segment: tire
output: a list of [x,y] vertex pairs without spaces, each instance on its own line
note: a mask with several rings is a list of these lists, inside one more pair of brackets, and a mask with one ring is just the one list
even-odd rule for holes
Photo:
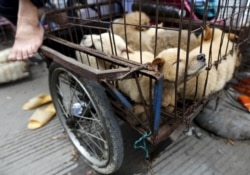
[[81,154],[89,165],[98,172],[102,174],[110,174],[116,172],[120,167],[122,163],[124,155],[123,141],[121,132],[115,115],[103,88],[101,85],[94,81],[81,77],[57,64],[53,62],[50,66],[49,71],[49,82],[50,92],[59,118],[71,141],[80,154]]

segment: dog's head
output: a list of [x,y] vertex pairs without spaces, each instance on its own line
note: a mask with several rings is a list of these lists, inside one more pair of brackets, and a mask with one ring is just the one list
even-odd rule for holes
[[[224,32],[221,29],[217,28],[212,28],[208,26],[207,25],[204,29],[203,34],[204,34],[203,39],[205,41],[209,41],[209,43],[212,39],[213,41],[216,40],[221,40],[222,37]],[[236,34],[232,33],[225,33],[225,38],[226,36],[228,40],[232,42],[237,42],[239,37]]]
[[136,12],[132,12],[125,15],[126,24],[134,25],[129,27],[132,28],[138,31],[145,31],[149,29],[150,23],[150,19],[144,12],[134,11]]
[[[204,54],[199,54],[188,59],[188,64],[186,58],[187,54],[185,51],[180,49],[179,56],[179,60],[178,57],[178,48],[171,48],[169,49],[163,50],[163,51],[159,53],[152,63],[152,65],[151,65],[154,69],[159,71],[163,73],[165,79],[171,82],[175,82],[178,78],[178,84],[183,82],[185,77],[188,79],[199,74],[201,71],[205,69],[206,65],[206,59]],[[187,72],[185,75],[186,66],[187,64]],[[178,67],[178,74],[177,71],[177,65]]]
[[133,52],[130,48],[126,47],[126,44],[124,40],[119,36],[114,34],[107,33],[103,33],[99,35],[95,34],[84,35],[81,41],[80,45],[90,48],[95,49],[99,51],[103,52],[107,54],[114,55],[120,55],[124,52]]
[[[212,28],[208,26],[206,26],[203,31],[203,41],[207,42],[205,41],[210,42],[211,40],[215,41],[213,40],[221,39],[223,32],[221,29],[217,28]],[[202,35],[199,36],[202,37]]]

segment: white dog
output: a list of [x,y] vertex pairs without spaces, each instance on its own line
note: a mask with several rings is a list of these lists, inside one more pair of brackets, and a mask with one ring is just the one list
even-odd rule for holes
[[[204,37],[204,41],[202,43],[202,52],[207,56],[207,60],[208,70],[200,73],[198,77],[194,77],[187,82],[185,92],[185,98],[182,94],[183,98],[194,100],[200,99],[204,96],[205,97],[222,89],[228,81],[232,78],[235,68],[237,60],[237,52],[233,46],[233,43],[229,39],[229,35],[227,34],[223,35],[223,31],[217,28],[212,29],[206,26]],[[200,46],[191,51],[189,54],[189,58],[196,54],[200,52]],[[179,89],[181,95],[184,90],[183,84]]]
[[[133,52],[130,48],[126,47],[126,44],[123,39],[119,36],[114,34],[108,33],[103,33],[99,35],[95,34],[84,35],[80,43],[80,45],[85,47],[94,49],[103,53],[106,54],[119,56],[120,55],[124,52]],[[101,70],[108,69],[110,68],[111,64],[106,61],[101,60],[103,59],[97,58],[95,57],[82,52],[76,51],[75,54],[78,61],[82,62],[82,63]]]
[[[160,29],[162,28],[158,29],[157,37],[154,35],[152,35],[151,43],[150,43],[152,48],[155,50],[156,54],[160,53],[162,50],[170,48],[174,48],[178,47],[179,41],[179,31],[175,30],[165,29]],[[181,30],[180,41],[180,49],[187,50],[187,46],[189,46],[189,51],[192,50],[200,45],[200,39],[196,37],[194,33],[190,33],[190,40],[188,43],[188,34],[189,36],[188,30]]]
[[12,49],[11,48],[7,48],[0,51],[0,63],[4,63],[8,62],[8,57],[10,54]]
[[8,57],[11,52],[11,48],[8,48],[1,51],[0,52],[0,84],[3,83],[5,83],[13,81],[27,77],[30,75],[29,66],[27,62],[25,61],[10,61],[9,62]]
[[[172,49],[167,49],[158,54],[155,59],[149,58],[145,59],[143,56],[144,63],[151,60],[151,67],[155,70],[161,72],[164,76],[164,80],[162,100],[162,106],[166,108],[169,112],[173,112],[175,101],[175,83],[178,85],[182,83],[185,77],[190,78],[197,75],[201,71],[202,71],[206,64],[205,60],[205,56],[203,54],[199,54],[189,59],[187,70],[187,74],[185,74],[186,66],[186,53],[184,50],[180,50],[180,55],[178,60],[178,48],[170,48]],[[124,80],[119,82],[119,89],[125,94],[130,97],[131,100],[137,103],[142,103],[142,99],[139,93],[137,85],[134,79]],[[142,94],[146,102],[149,104],[150,98],[150,81],[149,77],[145,76],[139,76],[139,82],[142,92]],[[177,73],[177,65],[179,65],[179,69]],[[178,74],[176,78],[176,73]],[[177,80],[178,78],[178,82],[176,82]]]
[[110,29],[113,33],[118,35],[122,37],[128,46],[134,50],[150,51],[153,52],[153,50],[150,45],[151,37],[148,35],[147,30],[149,29],[150,23],[150,19],[144,12],[134,11],[136,12],[132,12],[125,14],[123,18],[121,18],[114,20],[112,24]]

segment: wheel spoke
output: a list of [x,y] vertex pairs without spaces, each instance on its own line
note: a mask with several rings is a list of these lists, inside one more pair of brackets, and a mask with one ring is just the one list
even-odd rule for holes
[[[76,148],[86,159],[94,169],[106,173],[106,169],[110,174],[119,167],[123,158],[123,149],[120,131],[111,107],[109,103],[107,103],[108,99],[105,95],[106,95],[101,86],[94,82],[87,79],[79,78],[80,77],[61,67],[57,67],[51,74],[50,81],[50,87],[51,93],[57,112],[57,114],[70,139]],[[108,166],[112,164],[113,169]],[[115,153],[118,149],[119,154]],[[104,97],[104,99],[99,99]]]
[[85,141],[81,143],[85,143],[88,147],[88,148],[92,150],[92,154],[94,154],[98,157],[105,152],[104,148],[107,147],[104,145],[107,145],[107,142],[101,138],[97,137],[94,135],[85,131],[86,130],[81,130],[80,132],[79,130],[81,136],[81,140],[86,140],[86,136],[88,141],[88,142]]
[[[105,142],[105,141],[102,137],[98,137],[95,135],[91,133],[86,131],[83,126],[80,126],[82,125],[77,122],[79,125],[80,129],[78,130],[80,133],[85,135],[89,137],[89,138],[92,137],[103,142]],[[95,134],[98,134],[99,133],[95,128]]]
[[[77,118],[76,122],[76,126],[80,128],[76,129],[75,129],[78,136],[79,134],[82,141],[82,145],[84,142],[88,148],[92,153],[94,156],[98,157],[103,153],[107,143],[103,137],[100,132],[103,132],[101,121],[95,113],[91,111],[91,102],[89,101],[84,108],[83,113],[82,115],[75,115],[73,116]],[[71,77],[66,73],[61,76],[60,80],[57,85],[57,88],[58,94],[63,101],[65,101],[65,92],[69,93],[70,99],[68,104],[64,102],[63,104],[60,100],[60,99],[57,100],[62,110],[63,114],[66,118],[72,117],[72,114],[69,116],[72,105],[75,102],[81,103],[81,101],[77,96],[78,89],[80,89],[78,84],[72,82],[72,77]],[[89,110],[89,116],[85,116]],[[67,108],[65,109],[64,104],[67,104]],[[81,94],[82,96],[83,94],[85,98],[86,94],[82,93]],[[86,126],[89,126],[89,129],[86,129]],[[69,90],[65,89],[68,86]],[[90,125],[86,125],[86,120],[88,124]],[[83,123],[84,125],[81,124]],[[85,140],[87,139],[88,141]]]

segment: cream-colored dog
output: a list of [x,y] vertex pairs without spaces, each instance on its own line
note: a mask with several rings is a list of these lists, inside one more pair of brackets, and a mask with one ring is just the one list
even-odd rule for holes
[[[126,80],[119,81],[118,84],[120,90],[129,97],[130,97],[131,100],[136,102],[140,104],[141,100],[136,82],[136,80],[134,79],[124,79]],[[121,56],[124,58],[129,59],[136,62],[143,64],[147,63],[151,63],[154,59],[154,55],[150,52],[144,51],[142,52],[136,51],[132,53],[131,52],[128,56],[127,53],[123,53]],[[140,85],[142,89],[143,96],[147,99],[149,98],[148,90],[149,88],[149,78],[148,78],[144,76],[140,76],[139,79]],[[140,59],[141,57],[142,59],[142,60]]]
[[11,48],[7,48],[0,51],[0,63],[5,63],[9,61],[8,58],[8,57],[10,54],[12,49]]
[[[206,64],[205,60],[205,56],[203,54],[199,54],[189,59],[187,68],[187,72],[185,75],[186,61],[186,53],[184,50],[180,50],[180,55],[178,60],[178,48],[170,48],[172,49],[167,49],[158,54],[156,58],[152,62],[151,60],[151,65],[153,69],[163,73],[164,77],[164,83],[162,99],[162,106],[166,108],[169,112],[173,112],[175,101],[175,82],[177,86],[183,82],[185,77],[188,79],[196,75],[201,71],[202,71]],[[137,85],[134,79],[130,79],[128,80],[124,80],[119,82],[119,87],[122,92],[129,96],[131,100],[137,103],[142,103],[142,99],[139,93]],[[139,82],[142,92],[142,94],[146,102],[149,104],[150,98],[150,79],[145,76],[139,76]],[[179,67],[177,74],[177,64]],[[147,60],[150,61],[150,59]],[[176,72],[177,76],[176,78]]]
[[[178,47],[179,39],[179,31],[175,30],[165,29],[161,29],[161,28],[157,30],[157,37],[156,35],[152,35],[152,38],[150,43],[151,49],[152,47],[155,51],[156,49],[156,55],[162,51],[162,50],[170,48],[174,48]],[[199,46],[201,40],[197,37],[196,37],[194,33],[190,33],[190,40],[188,43],[188,34],[189,36],[188,30],[181,30],[180,41],[180,48],[184,50],[186,50],[188,49],[189,51]],[[189,49],[186,47],[189,46]]]
[[25,61],[10,61],[9,62],[8,57],[11,52],[11,48],[6,48],[8,49],[1,50],[0,53],[0,84],[2,83],[6,83],[20,79],[27,77],[30,75],[29,66],[27,62]]
[[[207,63],[208,67],[207,71],[201,72],[198,77],[195,77],[187,81],[185,92],[185,97],[182,95],[183,98],[194,100],[200,99],[204,96],[205,97],[222,89],[228,81],[232,78],[235,68],[237,60],[237,51],[234,47],[232,42],[229,40],[231,36],[227,33],[223,33],[223,31],[217,28],[211,29],[213,28],[206,27],[204,36],[202,44],[202,51],[207,57]],[[200,52],[200,47],[198,47],[189,52],[189,57],[196,55]],[[181,85],[178,91],[182,94],[184,86]]]
[[[119,56],[120,55],[124,52],[133,52],[130,48],[126,47],[126,43],[125,42],[120,36],[112,34],[107,32],[108,33],[103,33],[99,35],[95,34],[84,35],[80,43],[80,45],[85,47],[94,49],[103,53],[106,54]],[[87,54],[82,52],[76,51],[75,53],[77,60],[92,67],[103,70],[106,69],[110,69],[111,63]]]
[[161,24],[156,25],[158,26],[154,25],[150,26],[148,30],[146,31],[147,35],[151,37],[151,38],[155,36],[157,30],[157,34],[158,33],[165,30],[166,29],[161,28],[163,27],[163,23],[159,23]]
[[123,18],[121,18],[114,20],[111,26],[111,31],[116,34],[120,36],[124,39],[128,46],[134,50],[138,50],[154,52],[150,45],[151,38],[152,37],[148,36],[147,31],[150,25],[150,19],[145,13],[137,11],[126,14]]

